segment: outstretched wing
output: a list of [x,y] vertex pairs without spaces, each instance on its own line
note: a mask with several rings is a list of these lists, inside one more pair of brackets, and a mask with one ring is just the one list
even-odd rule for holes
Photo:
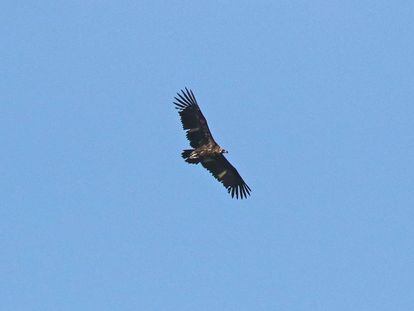
[[207,122],[200,109],[194,95],[192,91],[185,88],[185,91],[181,90],[182,94],[177,93],[177,97],[174,97],[176,101],[174,103],[179,111],[183,128],[186,132],[187,139],[188,139],[192,148],[197,148],[210,142],[214,140],[209,129]]
[[201,163],[217,180],[221,182],[231,195],[232,197],[241,198],[241,199],[245,198],[249,195],[251,190],[247,184],[244,181],[237,171],[224,156],[221,154],[211,158],[207,158],[203,159]]

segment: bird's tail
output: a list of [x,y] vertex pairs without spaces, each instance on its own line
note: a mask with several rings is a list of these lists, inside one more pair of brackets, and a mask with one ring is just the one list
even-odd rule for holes
[[183,150],[182,154],[183,160],[184,158],[187,163],[195,164],[199,163],[199,159],[197,158],[191,158],[191,155],[194,150],[192,149],[186,149],[188,150]]

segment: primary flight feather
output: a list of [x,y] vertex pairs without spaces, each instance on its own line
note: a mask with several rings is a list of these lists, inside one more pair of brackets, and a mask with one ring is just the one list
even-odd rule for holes
[[186,135],[192,149],[183,150],[182,155],[186,162],[193,164],[201,163],[203,167],[207,169],[217,180],[221,182],[231,195],[232,197],[241,198],[247,198],[251,190],[236,170],[224,156],[223,154],[228,152],[216,143],[210,131],[206,120],[201,111],[192,91],[186,88],[178,93],[174,103],[179,112],[184,131],[186,129]]

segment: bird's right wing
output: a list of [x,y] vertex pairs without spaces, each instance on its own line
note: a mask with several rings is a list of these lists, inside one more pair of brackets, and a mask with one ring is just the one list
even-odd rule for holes
[[176,101],[174,103],[179,111],[183,128],[186,132],[187,139],[188,139],[192,148],[197,148],[210,142],[214,140],[208,126],[207,121],[203,115],[199,107],[194,95],[192,91],[187,89],[181,90],[182,94],[178,93],[177,94],[178,97],[174,97]]

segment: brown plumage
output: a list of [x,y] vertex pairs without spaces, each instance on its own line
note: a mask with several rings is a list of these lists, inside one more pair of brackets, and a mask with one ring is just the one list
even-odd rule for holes
[[187,149],[182,152],[182,156],[186,162],[193,164],[201,163],[203,167],[207,169],[217,180],[221,182],[231,195],[232,197],[241,198],[247,198],[251,190],[241,177],[237,171],[228,161],[222,153],[228,153],[216,143],[209,129],[207,122],[200,109],[192,91],[187,88],[178,93],[174,103],[179,111],[183,128],[186,132],[187,138],[194,149]]

